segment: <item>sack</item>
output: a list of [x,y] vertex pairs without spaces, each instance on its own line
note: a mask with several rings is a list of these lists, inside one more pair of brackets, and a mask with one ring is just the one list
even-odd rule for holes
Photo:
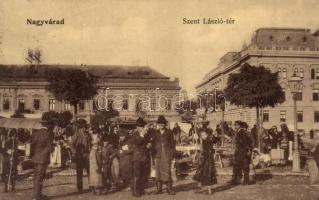
[[284,150],[282,149],[272,149],[270,152],[270,156],[272,160],[280,160],[284,159]]
[[154,167],[151,167],[151,171],[150,176],[152,178],[156,178],[156,171]]
[[307,159],[307,164],[310,177],[310,184],[314,184],[319,183],[319,174],[318,167],[314,159],[309,159],[308,161]]

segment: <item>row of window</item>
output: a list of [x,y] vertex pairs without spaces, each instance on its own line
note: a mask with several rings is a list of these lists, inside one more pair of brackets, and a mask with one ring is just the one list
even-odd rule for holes
[[[108,110],[119,109],[119,108],[124,111],[130,110],[129,109],[129,103],[128,99],[122,99],[120,103],[115,102],[113,99],[108,99],[107,102],[107,107],[106,104],[105,99],[101,99],[101,101],[97,102],[93,102],[93,108],[94,110],[98,110],[98,106],[99,107],[104,109],[106,106]],[[157,102],[156,98],[151,98],[150,101],[146,101],[140,104],[141,108],[141,109],[146,111],[147,110],[156,111],[157,109]],[[171,99],[166,99],[165,106],[165,111],[166,110],[171,110],[172,108],[172,103]],[[161,105],[161,108],[164,107],[164,106]]]
[[296,51],[300,50],[298,51],[306,51],[307,48],[311,51],[319,51],[319,48],[310,47],[305,48],[307,47],[295,47],[290,48],[289,46],[278,46],[274,47],[270,46],[259,46],[258,49],[263,50],[274,50],[272,49],[279,50],[289,50],[291,49]]
[[[13,109],[11,103],[11,98],[6,97],[4,98],[3,99],[2,106],[2,110],[5,111],[9,111]],[[26,106],[25,99],[21,98],[20,98],[18,99],[17,100],[17,110],[21,111],[25,111],[26,110]],[[32,110],[35,111],[39,111],[41,108],[41,100],[39,99],[33,99],[32,106]],[[52,111],[56,109],[56,100],[54,99],[49,99],[49,110]],[[80,102],[79,105],[79,110],[84,112],[85,106],[84,102]],[[71,106],[70,103],[65,103],[64,106],[64,110],[71,110]]]
[[[319,80],[319,69],[318,67],[315,71],[315,69],[311,69],[311,79],[314,80],[316,79]],[[285,79],[287,78],[287,72],[286,68],[278,68],[279,77]],[[299,78],[304,78],[304,69],[300,68],[301,69],[296,68],[295,67],[294,72],[295,75],[301,77]]]
[[[319,90],[315,90],[315,89],[313,90],[312,99],[314,101],[319,101]],[[303,94],[300,90],[299,92],[295,94],[296,101],[302,101],[303,99]],[[285,89],[283,89],[284,95],[285,97]]]
[[[121,110],[126,111],[129,109],[129,103],[128,99],[122,99],[120,103],[121,104],[115,105],[115,103],[112,99],[108,99],[107,104],[108,111],[109,110],[111,110],[115,108],[121,108]],[[11,99],[12,98],[5,98],[3,99],[2,110],[4,111],[8,111],[12,110]],[[24,111],[26,110],[25,103],[25,99],[21,98],[17,100],[17,109],[20,111]],[[40,99],[33,99],[32,110],[37,111],[39,111],[41,107],[41,103]],[[156,105],[157,107],[157,103],[156,99],[152,98],[153,99],[150,99],[149,105],[144,107],[146,108],[150,107],[150,110],[157,110]],[[96,102],[93,102],[93,109],[98,111],[98,107],[102,108],[106,108],[105,102],[101,101],[97,104]],[[53,112],[56,108],[56,100],[54,99],[49,99],[49,110]],[[170,99],[167,99],[165,106],[166,111],[167,110],[171,110],[172,108],[172,103]],[[80,112],[85,110],[85,104],[83,100],[79,104],[79,110]],[[71,110],[71,106],[70,103],[65,103],[64,106],[64,110]]]
[[[280,111],[280,122],[284,123],[286,122],[287,114],[286,116],[286,111]],[[270,118],[269,115],[269,111],[263,111],[263,121],[265,122],[269,122]],[[302,122],[304,121],[303,116],[303,111],[298,111],[297,114],[297,122]],[[319,122],[319,111],[314,111],[314,122]]]

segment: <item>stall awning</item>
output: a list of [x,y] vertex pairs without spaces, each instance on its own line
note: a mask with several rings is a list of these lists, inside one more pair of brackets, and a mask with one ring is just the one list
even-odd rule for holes
[[40,119],[36,119],[20,118],[0,118],[0,127],[7,128],[15,128],[32,129],[39,129],[42,127],[40,121]]

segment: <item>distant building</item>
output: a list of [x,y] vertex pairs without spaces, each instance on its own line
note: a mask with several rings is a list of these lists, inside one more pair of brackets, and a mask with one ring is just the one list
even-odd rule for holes
[[[144,113],[148,119],[154,119],[158,114],[163,114],[170,118],[178,117],[174,108],[175,102],[174,97],[179,94],[180,88],[178,79],[172,80],[168,77],[147,66],[115,66],[101,65],[103,66],[63,65],[0,65],[0,116],[9,117],[17,110],[23,111],[26,117],[35,118],[39,118],[43,112],[52,110],[60,112],[73,109],[68,102],[63,102],[57,101],[51,93],[46,88],[49,84],[46,78],[48,74],[57,68],[76,68],[85,70],[98,78],[99,93],[94,99],[81,102],[78,108],[79,116],[87,117],[94,113],[94,111],[101,108],[106,109],[114,108],[119,110],[121,119],[136,119],[137,113],[137,104],[142,103],[138,100],[141,96],[145,96],[141,110],[145,111]],[[95,100],[99,98],[99,105]]]
[[[259,28],[251,39],[251,43],[238,52],[228,52],[221,58],[219,64],[203,78],[200,84],[196,86],[197,93],[200,93],[217,89],[221,90],[226,87],[228,78],[231,73],[236,73],[245,62],[255,66],[263,66],[270,69],[273,72],[278,72],[280,77],[279,82],[285,92],[286,101],[274,108],[264,108],[263,113],[263,127],[270,128],[273,124],[278,126],[282,123],[286,123],[293,131],[293,102],[291,93],[288,86],[288,81],[294,72],[303,79],[303,90],[300,92],[297,103],[298,114],[297,118],[299,131],[319,130],[319,30],[312,34],[309,29],[285,28]],[[236,120],[243,120],[248,122],[251,127],[255,123],[256,115],[255,109],[240,108],[235,106],[228,106],[225,116],[226,121],[234,122]],[[210,120],[217,123],[221,118],[221,112],[213,112],[207,115]]]

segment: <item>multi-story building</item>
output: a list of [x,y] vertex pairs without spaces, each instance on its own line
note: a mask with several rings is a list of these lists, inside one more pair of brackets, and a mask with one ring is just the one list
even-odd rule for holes
[[[203,78],[200,84],[196,86],[197,92],[201,93],[217,89],[222,90],[226,87],[228,78],[231,73],[237,73],[244,62],[254,66],[263,66],[269,69],[273,72],[279,72],[279,82],[285,92],[285,102],[273,108],[263,108],[263,127],[268,128],[274,125],[278,126],[282,123],[286,123],[289,128],[293,129],[294,120],[292,95],[288,86],[288,80],[295,74],[302,78],[303,89],[299,92],[297,103],[297,113],[298,129],[301,131],[309,132],[310,129],[319,130],[319,30],[313,33],[309,29],[289,28],[261,28],[256,31],[251,40],[251,43],[238,52],[228,52],[221,58],[219,64]],[[248,122],[251,127],[256,122],[256,113],[255,109],[242,108],[234,106],[228,106],[225,115],[225,121],[243,120]],[[221,117],[221,112],[213,112],[207,115],[211,121],[216,123],[220,121]]]
[[0,65],[0,116],[5,117],[9,117],[17,110],[23,110],[25,117],[35,118],[39,118],[43,112],[52,110],[60,112],[68,110],[72,111],[73,109],[68,102],[62,102],[55,99],[54,95],[47,90],[49,83],[46,76],[56,68],[75,68],[85,70],[98,78],[98,95],[93,99],[81,102],[78,107],[79,116],[87,117],[94,113],[94,110],[101,109],[111,109],[110,106],[118,110],[121,118],[128,119],[135,119],[137,115],[136,104],[140,102],[140,97],[144,95],[143,108],[148,118],[155,118],[158,114],[163,114],[170,118],[176,118],[177,114],[174,109],[175,101],[175,96],[179,94],[180,88],[178,78],[172,80],[168,77],[147,66],[87,66],[81,65],[77,66],[63,65]]

